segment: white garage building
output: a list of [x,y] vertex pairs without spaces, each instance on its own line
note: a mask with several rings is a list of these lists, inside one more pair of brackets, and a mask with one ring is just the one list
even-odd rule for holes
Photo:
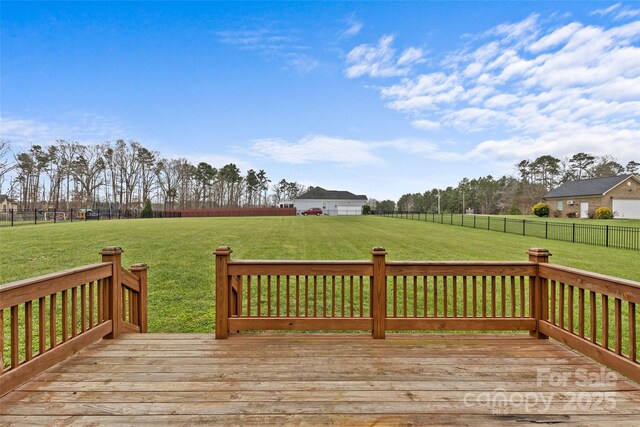
[[367,202],[367,195],[356,195],[348,191],[328,190],[321,187],[309,187],[305,193],[297,197],[294,201],[294,206],[298,214],[308,209],[315,208],[322,208],[324,215],[361,215],[363,207]]

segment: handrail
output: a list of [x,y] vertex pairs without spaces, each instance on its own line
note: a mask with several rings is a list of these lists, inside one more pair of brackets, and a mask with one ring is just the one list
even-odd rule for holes
[[[146,332],[147,326],[147,265],[137,263],[131,267],[131,272],[124,270],[121,265],[122,248],[108,247],[101,250],[102,262],[0,285],[0,352],[3,362],[0,371],[0,394],[5,394],[49,367],[63,360],[81,348],[103,338],[115,338],[123,332]],[[4,310],[9,310],[9,322],[4,323]]]
[[386,261],[384,248],[373,248],[371,261],[230,260],[232,249],[220,246],[216,251],[216,338],[226,339],[231,331],[252,330],[369,330],[374,338],[384,338],[387,330],[527,330],[537,338],[552,338],[640,382],[640,366],[637,355],[637,313],[640,300],[640,283],[567,267],[549,264],[549,252],[545,249],[533,248],[528,251],[529,261]]

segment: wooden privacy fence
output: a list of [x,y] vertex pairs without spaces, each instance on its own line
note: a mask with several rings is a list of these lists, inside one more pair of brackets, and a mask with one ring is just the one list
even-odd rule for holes
[[216,251],[216,338],[227,338],[231,331],[252,330],[369,330],[374,338],[384,338],[386,330],[451,330],[472,331],[495,330],[526,330],[540,338],[552,337],[640,382],[640,366],[637,355],[638,336],[637,305],[640,300],[640,283],[550,264],[547,249],[529,249],[529,261],[489,262],[386,261],[384,248],[373,248],[371,260],[343,261],[232,260],[230,247],[218,247]]
[[3,395],[87,345],[101,338],[115,338],[124,332],[147,332],[147,266],[143,264],[133,264],[128,272],[121,265],[122,248],[108,247],[101,250],[102,262],[51,274],[6,284],[0,286],[0,353],[3,357],[3,365],[0,374],[0,390]]

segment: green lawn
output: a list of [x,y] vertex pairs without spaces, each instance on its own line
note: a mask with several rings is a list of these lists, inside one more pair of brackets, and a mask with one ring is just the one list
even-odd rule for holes
[[584,245],[417,221],[404,221],[375,217],[264,217],[259,218],[202,218],[105,221],[0,228],[0,283],[21,279],[99,261],[98,251],[105,246],[116,245],[124,248],[123,261],[126,266],[138,262],[149,263],[149,326],[151,332],[211,332],[214,325],[214,262],[212,253],[217,245],[230,245],[234,250],[233,257],[245,259],[369,259],[372,246],[385,246],[390,260],[527,260],[526,250],[531,247],[546,247],[554,256],[550,259],[555,263],[640,281],[640,252]]

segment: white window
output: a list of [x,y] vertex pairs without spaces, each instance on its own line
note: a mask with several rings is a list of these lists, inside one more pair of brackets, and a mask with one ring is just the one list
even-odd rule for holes
[[557,209],[558,211],[562,211],[563,209],[563,201],[558,201],[557,204]]

